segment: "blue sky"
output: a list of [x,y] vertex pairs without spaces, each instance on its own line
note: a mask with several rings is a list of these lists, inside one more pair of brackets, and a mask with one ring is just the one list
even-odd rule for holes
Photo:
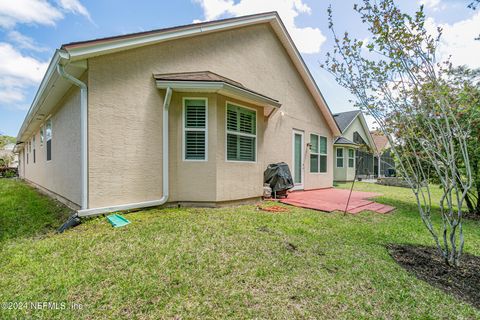
[[[337,0],[180,0],[173,1],[149,0],[118,0],[114,1],[100,0],[0,0],[0,133],[16,136],[55,49],[65,43],[191,23],[195,21],[210,20],[272,10],[278,11],[292,36],[333,112],[347,111],[353,108],[349,101],[350,95],[343,88],[339,87],[328,73],[320,69],[319,64],[332,46],[331,36],[327,27],[326,10],[329,4],[333,6],[337,31],[349,30],[362,39],[368,36],[352,8],[354,3],[361,1]],[[475,35],[480,34],[480,12],[467,9],[468,0],[399,0],[403,9],[412,12],[423,2],[428,18],[428,25],[433,31],[437,25],[444,27],[444,36],[439,52],[445,57],[452,53],[454,64],[466,64],[472,67],[480,67],[480,41],[474,41]]]

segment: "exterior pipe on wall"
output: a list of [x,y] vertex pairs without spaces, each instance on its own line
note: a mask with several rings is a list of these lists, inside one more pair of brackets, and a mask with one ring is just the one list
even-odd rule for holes
[[129,210],[162,205],[167,202],[169,195],[169,108],[171,99],[172,91],[171,87],[167,87],[166,90],[163,106],[163,114],[162,143],[162,153],[163,157],[162,170],[162,179],[163,195],[160,199],[156,200],[112,206],[89,209],[83,209],[78,211],[78,215],[81,217],[99,215],[116,211],[120,211]]
[[73,84],[80,88],[80,100],[81,110],[80,114],[81,122],[80,126],[81,136],[81,205],[81,209],[83,210],[88,208],[88,139],[87,135],[88,131],[88,89],[86,84],[78,79],[74,77],[66,72],[63,65],[57,63],[57,72],[64,78]]

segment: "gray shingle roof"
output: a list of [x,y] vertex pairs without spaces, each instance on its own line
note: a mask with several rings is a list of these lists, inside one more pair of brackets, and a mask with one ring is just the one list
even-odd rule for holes
[[338,144],[351,145],[355,145],[357,144],[344,137],[339,137],[335,140],[334,144]]
[[345,112],[341,113],[338,113],[333,115],[336,122],[342,133],[346,128],[352,121],[361,111],[359,110],[354,110],[352,111]]

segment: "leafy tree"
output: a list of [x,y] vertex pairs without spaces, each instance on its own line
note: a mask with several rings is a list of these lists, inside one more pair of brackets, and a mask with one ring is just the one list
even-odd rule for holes
[[[451,72],[452,82],[457,85],[450,88],[455,94],[455,96],[462,96],[460,100],[462,104],[458,105],[451,103],[455,108],[454,113],[457,117],[459,122],[470,124],[470,134],[467,140],[467,145],[470,162],[473,181],[473,187],[468,192],[465,199],[469,212],[473,215],[480,216],[480,125],[480,69],[472,70],[464,66],[453,69]],[[456,163],[462,169],[465,176],[465,170],[462,166],[462,163]]]
[[[398,168],[414,193],[421,219],[433,238],[441,255],[447,264],[457,266],[463,251],[464,241],[462,225],[463,207],[467,193],[472,186],[472,176],[467,144],[471,123],[467,122],[460,122],[454,113],[455,105],[465,105],[465,99],[469,93],[463,91],[461,79],[448,76],[452,65],[448,62],[441,63],[436,60],[436,50],[442,31],[438,28],[438,36],[432,36],[425,30],[425,17],[422,6],[413,16],[403,13],[393,0],[363,0],[362,4],[353,6],[371,34],[369,44],[352,37],[346,31],[342,37],[338,37],[333,26],[332,11],[329,7],[329,26],[333,34],[335,42],[333,52],[328,53],[324,67],[334,75],[338,83],[350,90],[356,98],[356,104],[368,114],[372,115],[383,132],[388,138],[398,162]],[[432,224],[432,200],[428,181],[430,177],[428,170],[432,170],[438,178],[443,194],[439,204],[443,223],[439,229]],[[452,86],[460,91],[450,90]]]
[[14,160],[14,156],[11,154],[2,154],[4,155],[0,155],[0,168],[5,167],[10,167],[10,166]]
[[[470,130],[466,140],[473,182],[473,186],[466,195],[465,201],[470,214],[480,216],[480,146],[479,142],[480,136],[480,69],[472,70],[464,66],[453,68],[448,74],[448,86],[444,89],[449,92],[448,97],[451,110],[456,119],[461,126]],[[433,167],[426,158],[424,154],[420,152],[420,160],[430,183],[441,183]],[[436,104],[435,100],[424,92],[423,103]],[[457,165],[464,177],[466,174],[465,167],[461,161],[457,161]],[[420,150],[419,141],[413,141],[416,150]],[[417,128],[414,130],[419,130],[428,132],[428,128]],[[461,152],[458,145],[454,145],[457,149],[457,153]],[[398,121],[392,121],[390,125],[395,125]]]
[[15,143],[17,138],[6,135],[4,135],[0,134],[0,149],[1,149],[6,145],[11,143]]

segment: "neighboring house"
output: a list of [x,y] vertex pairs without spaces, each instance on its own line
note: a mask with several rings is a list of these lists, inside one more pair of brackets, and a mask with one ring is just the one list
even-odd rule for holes
[[395,173],[395,164],[392,153],[389,140],[380,130],[375,130],[370,132],[375,144],[377,151],[375,155],[375,170],[377,177],[381,177],[390,176]]
[[159,205],[166,203],[178,205],[218,205],[259,199],[263,192],[263,173],[268,164],[283,161],[289,164],[297,190],[331,187],[333,183],[333,143],[340,131],[317,86],[277,13],[267,13],[88,41],[66,44],[56,51],[18,135],[21,164],[19,171],[21,177],[75,208],[81,216]]
[[356,110],[335,114],[334,117],[343,135],[336,139],[334,145],[334,181],[354,181],[356,171],[359,178],[373,178],[375,175],[374,160],[376,152],[375,144],[363,114],[360,110]]
[[7,167],[13,168],[17,168],[19,164],[19,161],[18,156],[14,151],[15,144],[11,143],[4,146],[4,147],[0,149],[0,162],[1,160],[0,166],[5,165],[3,162],[8,159]]

